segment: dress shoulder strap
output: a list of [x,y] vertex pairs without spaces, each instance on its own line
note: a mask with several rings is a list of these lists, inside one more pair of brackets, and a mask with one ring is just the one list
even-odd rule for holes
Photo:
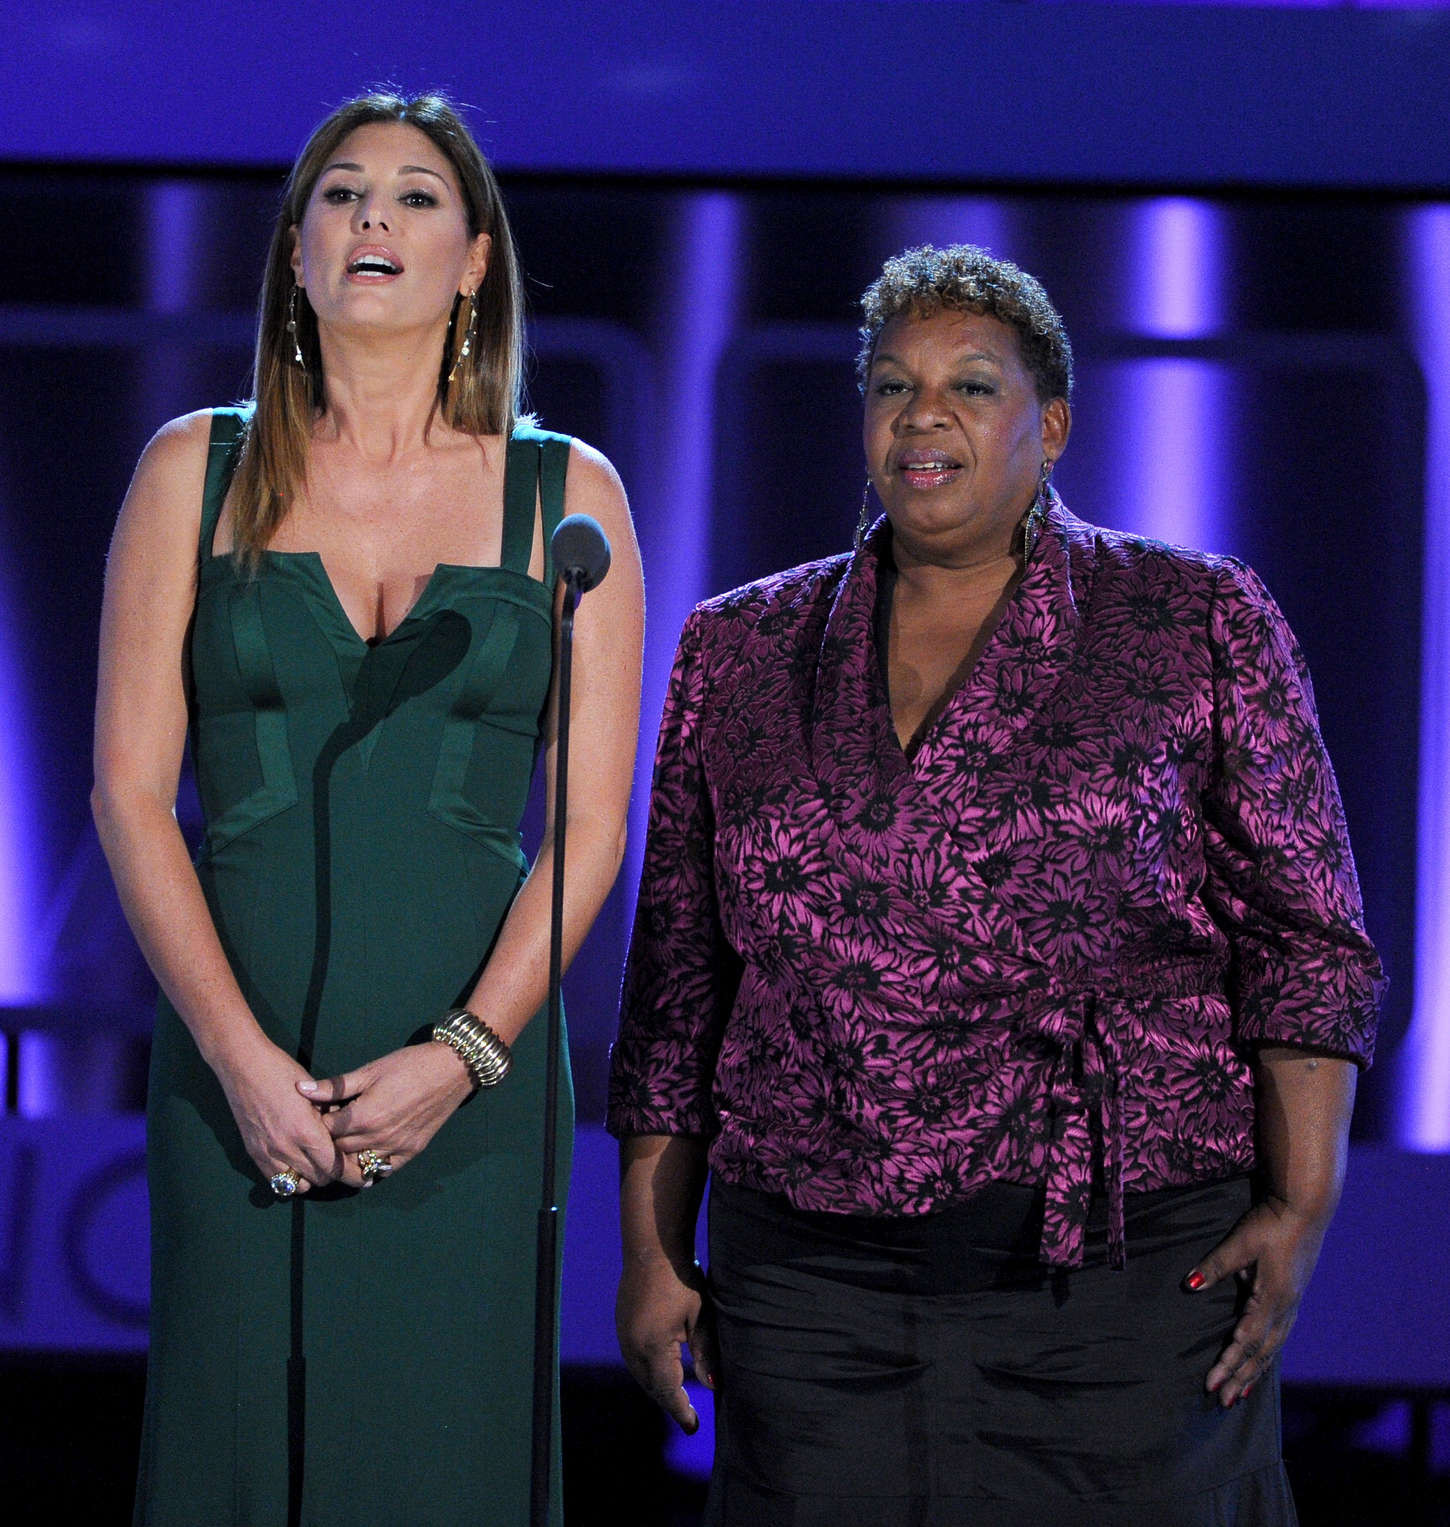
[[199,537],[198,560],[203,563],[209,558],[222,508],[240,453],[240,449],[251,414],[250,407],[220,407],[213,409]]
[[545,554],[544,583],[551,588],[555,579],[549,541],[562,516],[571,437],[520,424],[513,431],[506,453],[504,493],[504,517],[500,563],[504,567],[527,575],[533,540],[536,501],[540,506]]

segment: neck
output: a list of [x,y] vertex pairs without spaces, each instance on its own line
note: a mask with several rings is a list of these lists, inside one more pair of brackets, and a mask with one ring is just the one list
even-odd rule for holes
[[933,544],[904,537],[892,530],[891,553],[902,592],[940,597],[970,595],[984,591],[1000,591],[1021,574],[1020,537],[1015,526],[1005,540],[1000,534],[981,541]]
[[896,554],[897,597],[913,601],[959,603],[995,600],[1021,576],[1021,559],[1008,550],[970,562],[957,565],[928,561],[914,561]]
[[322,330],[319,336],[325,379],[323,412],[317,438],[348,443],[367,461],[382,464],[426,447],[433,430],[448,429],[436,412],[439,367],[442,351],[442,333],[386,337],[342,335]]

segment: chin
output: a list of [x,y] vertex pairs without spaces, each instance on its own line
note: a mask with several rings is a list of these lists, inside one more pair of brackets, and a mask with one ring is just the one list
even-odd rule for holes
[[912,514],[898,514],[889,508],[887,514],[895,537],[907,543],[919,543],[924,547],[960,550],[1006,555],[1010,552],[1019,516],[1008,518],[977,512],[964,514],[958,511],[923,512],[919,506]]

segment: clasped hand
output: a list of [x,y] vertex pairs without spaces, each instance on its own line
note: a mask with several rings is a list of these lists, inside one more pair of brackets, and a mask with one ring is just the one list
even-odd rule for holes
[[357,1163],[358,1152],[371,1150],[388,1157],[395,1171],[420,1153],[473,1088],[467,1070],[453,1049],[432,1043],[403,1047],[350,1072],[318,1081],[299,1081],[296,1088],[319,1112],[321,1121],[343,1161],[338,1179],[351,1186],[371,1187],[371,1179],[363,1177]]
[[1270,1195],[1244,1215],[1233,1230],[1183,1281],[1190,1293],[1205,1290],[1229,1276],[1239,1276],[1251,1290],[1226,1347],[1206,1377],[1206,1389],[1226,1408],[1247,1396],[1282,1348],[1295,1319],[1327,1229],[1329,1215],[1302,1211],[1281,1197]]
[[447,1118],[472,1090],[466,1067],[449,1047],[436,1044],[409,1045],[342,1075],[318,1080],[282,1049],[270,1044],[222,1082],[248,1154],[266,1180],[286,1170],[298,1175],[298,1192],[333,1181],[356,1187],[368,1186],[357,1164],[357,1153],[370,1149],[389,1157],[395,1171],[422,1151]]

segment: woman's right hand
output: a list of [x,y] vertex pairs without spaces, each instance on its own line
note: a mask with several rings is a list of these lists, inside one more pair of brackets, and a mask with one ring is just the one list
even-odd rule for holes
[[696,1378],[713,1390],[718,1363],[712,1306],[704,1275],[697,1262],[682,1272],[666,1257],[639,1258],[625,1267],[619,1286],[616,1305],[616,1325],[620,1351],[637,1382],[688,1435],[698,1430],[700,1419],[684,1388],[684,1371],[680,1350],[682,1343],[689,1346]]
[[304,1066],[263,1036],[242,1057],[216,1069],[246,1150],[265,1182],[280,1172],[290,1170],[298,1175],[298,1192],[342,1177],[344,1157],[333,1140],[317,1107],[298,1093],[297,1083],[311,1080]]

